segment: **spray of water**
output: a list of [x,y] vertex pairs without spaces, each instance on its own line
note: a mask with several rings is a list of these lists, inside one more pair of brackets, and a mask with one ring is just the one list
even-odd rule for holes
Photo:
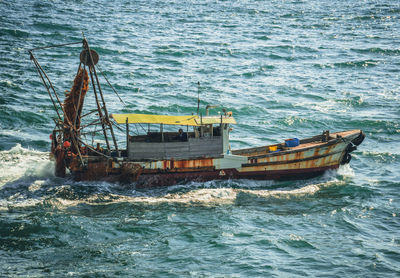
[[0,152],[0,188],[6,184],[13,181],[30,177],[45,178],[54,176],[54,164],[50,161],[48,152],[42,152],[28,149],[24,148],[18,143],[16,146],[9,150]]

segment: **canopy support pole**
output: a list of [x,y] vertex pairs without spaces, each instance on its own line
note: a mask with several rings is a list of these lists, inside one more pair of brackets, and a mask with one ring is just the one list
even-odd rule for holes
[[127,158],[129,155],[129,131],[128,116],[126,119],[126,146]]

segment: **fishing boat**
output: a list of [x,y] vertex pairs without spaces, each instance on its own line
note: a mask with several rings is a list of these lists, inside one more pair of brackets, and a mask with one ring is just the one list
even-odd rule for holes
[[[224,109],[217,115],[210,115],[209,110],[216,107],[212,105],[207,105],[204,116],[200,111],[198,99],[197,112],[190,115],[161,115],[109,113],[100,80],[101,75],[111,89],[119,96],[98,65],[99,57],[96,51],[90,48],[87,39],[83,38],[80,42],[42,47],[29,50],[30,56],[39,76],[45,87],[53,104],[57,116],[54,120],[56,126],[50,136],[52,157],[55,161],[55,175],[59,177],[70,175],[76,180],[103,180],[130,183],[139,188],[144,187],[166,186],[189,181],[201,181],[235,179],[280,180],[306,179],[322,175],[325,171],[335,169],[350,162],[352,152],[361,144],[365,136],[360,129],[336,132],[324,131],[315,136],[303,139],[291,138],[275,144],[243,149],[230,149],[229,138],[236,121],[232,113]],[[56,47],[64,47],[75,44],[83,44],[79,57],[79,64],[72,88],[66,94],[63,100],[57,92],[50,79],[34,54],[38,50]],[[123,139],[117,140],[115,129],[123,135]],[[89,98],[94,101],[86,105]]]

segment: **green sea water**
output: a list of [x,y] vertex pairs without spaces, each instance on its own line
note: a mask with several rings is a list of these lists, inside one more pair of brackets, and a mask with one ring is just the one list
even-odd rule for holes
[[[400,107],[400,3],[396,1],[310,1],[158,1],[0,1],[0,277],[400,277]],[[109,113],[128,113],[189,114],[197,110],[197,82],[200,82],[201,108],[214,103],[232,112],[238,123],[231,134],[232,149],[276,143],[286,138],[314,136],[328,129],[332,131],[362,129],[368,137],[354,153],[350,164],[316,179],[285,182],[238,180],[187,183],[165,188],[136,190],[134,185],[100,182],[78,182],[54,177],[54,165],[49,159],[50,139],[55,114],[52,104],[31,63],[27,50],[36,47],[82,40],[82,31],[100,56],[99,64],[126,104],[104,85]],[[37,52],[37,57],[48,72],[58,92],[69,90],[78,64],[79,45]],[[118,132],[121,145],[125,136]]]

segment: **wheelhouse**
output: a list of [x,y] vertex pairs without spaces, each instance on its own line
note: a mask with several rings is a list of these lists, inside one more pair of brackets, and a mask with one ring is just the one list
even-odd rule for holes
[[[127,155],[129,160],[141,161],[175,159],[185,159],[205,157],[217,157],[230,152],[229,137],[230,125],[237,123],[230,112],[223,115],[215,116],[199,116],[195,115],[181,116],[156,115],[138,114],[112,114],[111,117],[119,124],[126,124]],[[134,132],[130,127],[133,123],[135,126]],[[153,130],[155,125],[158,130]]]

